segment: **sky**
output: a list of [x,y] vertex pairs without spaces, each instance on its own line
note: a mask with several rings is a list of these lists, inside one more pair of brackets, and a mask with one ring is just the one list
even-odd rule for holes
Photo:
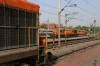
[[[100,0],[65,0],[61,0],[61,9],[63,9],[64,8],[64,10],[62,11],[61,12],[61,25],[62,23],[64,27],[65,23],[65,18],[66,20],[65,15],[66,14],[68,14],[67,19],[72,15],[74,14],[72,14],[73,12],[77,13],[72,19],[68,21],[67,26],[74,26],[74,27],[79,25],[84,26],[90,26],[90,24],[95,24],[93,23],[95,19],[96,21],[96,26],[100,26],[100,21],[99,23],[100,19],[100,7],[99,9],[100,5]],[[47,23],[47,22],[49,18],[49,23],[53,23],[58,24],[58,0],[27,0],[34,3],[39,4],[40,8],[40,14],[41,12],[40,21],[42,23]],[[76,8],[75,6],[73,7],[68,7],[69,6],[73,4],[76,4]],[[70,1],[71,1],[69,4],[67,3]],[[65,9],[64,6],[65,8],[66,4],[67,6]]]

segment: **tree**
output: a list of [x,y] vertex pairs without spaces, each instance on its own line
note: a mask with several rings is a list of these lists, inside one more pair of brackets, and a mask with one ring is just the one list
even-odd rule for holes
[[61,26],[60,28],[65,28],[65,26]]
[[83,28],[79,25],[75,27],[75,29],[80,30]]
[[73,27],[74,26],[69,26],[66,28],[72,29]]
[[46,25],[44,24],[40,26],[42,27],[40,28],[44,28],[47,29]]
[[100,27],[96,27],[95,30],[96,28],[96,33],[100,33]]

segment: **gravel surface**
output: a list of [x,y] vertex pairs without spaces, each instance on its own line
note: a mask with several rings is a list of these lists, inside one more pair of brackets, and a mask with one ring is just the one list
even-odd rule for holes
[[[64,57],[64,59],[52,66],[100,66],[100,45],[96,45],[98,46],[95,46],[91,48],[90,48],[87,50],[83,52],[78,54],[74,54],[74,55],[68,58],[68,56]],[[100,41],[100,40],[99,39],[99,41]]]
[[100,43],[100,40],[94,40],[96,41],[91,41],[77,44],[69,45],[63,46],[65,47],[51,49],[48,50],[50,53],[51,51],[54,56],[58,56],[72,52],[76,50],[80,50],[79,49],[87,47],[95,44]]

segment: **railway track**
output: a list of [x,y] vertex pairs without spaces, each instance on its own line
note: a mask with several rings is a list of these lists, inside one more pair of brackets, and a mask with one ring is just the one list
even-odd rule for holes
[[[76,53],[76,55],[83,52],[87,51],[87,50],[96,46],[100,45],[100,43],[97,43],[97,44],[86,47],[83,48],[75,51],[73,51],[69,53],[64,54],[60,56],[54,58],[50,60],[49,59],[49,63],[51,66],[57,63],[58,63],[63,60],[67,57],[67,58],[70,57],[74,56]],[[48,66],[49,66],[49,65],[48,64]]]
[[[62,47],[66,47],[64,48],[63,48],[64,50],[61,51],[66,51],[66,53],[65,52],[63,53],[59,53],[63,55],[57,55],[56,53],[56,55],[52,53],[52,50],[51,53],[53,54],[52,58],[48,59],[47,62],[46,66],[52,66],[56,63],[61,61],[59,60],[63,60],[64,59],[60,59],[58,58],[62,58],[66,57],[66,55],[68,56],[73,54],[73,53],[85,51],[85,49],[86,49],[93,46],[100,44],[100,43],[92,44],[91,43],[87,45],[88,44],[83,44],[91,41],[93,41],[98,40],[96,41],[100,40],[95,38],[88,38],[90,39],[87,38],[82,39],[84,38],[80,39],[68,40],[67,40],[66,44],[65,42],[61,42],[61,45],[60,48],[61,46],[60,50],[61,48],[62,50]],[[48,48],[50,49],[55,48],[53,49],[58,48],[59,50],[58,46],[56,45],[59,43],[55,43],[53,46],[53,44],[49,44],[49,47]],[[21,66],[31,66],[29,64],[25,62],[24,64],[21,64]],[[67,49],[66,50],[65,48],[70,48],[69,50]],[[55,51],[54,49],[53,51]],[[76,50],[76,48],[77,48],[77,49]],[[58,52],[59,52],[59,51],[58,50]]]
[[[66,40],[66,43],[65,40],[61,41],[61,43],[60,47],[66,46],[69,45],[82,43],[92,41],[100,39],[98,38],[94,38],[90,37],[92,38],[83,38],[70,40]],[[50,43],[49,41],[48,48],[48,49],[55,48],[59,47],[58,46],[58,42],[57,41],[54,41]]]
[[[56,60],[67,55],[72,54],[75,52],[81,52],[88,48],[95,46],[100,44],[99,40],[100,42],[100,39],[94,38],[88,38],[90,39],[86,38],[88,39],[80,39],[72,41],[68,41],[66,44],[65,42],[61,43],[61,47],[63,47],[68,48],[70,49],[65,49],[66,52],[63,52],[64,50],[61,48],[62,50],[63,51],[59,54],[61,55],[57,55],[57,53],[51,53],[53,54],[52,58],[48,60],[48,65],[46,66],[50,66],[56,62],[58,61]],[[52,45],[49,47],[50,50],[53,46],[53,48],[57,48],[57,46],[56,45]],[[54,50],[50,52],[56,51]],[[56,42],[56,44],[57,44],[57,43]],[[67,46],[68,47],[66,47],[66,46]],[[60,52],[60,51],[59,50],[59,52]]]

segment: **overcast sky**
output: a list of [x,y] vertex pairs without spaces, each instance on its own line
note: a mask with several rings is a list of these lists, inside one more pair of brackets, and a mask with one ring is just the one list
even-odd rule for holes
[[[68,22],[68,26],[75,26],[79,25],[84,26],[90,26],[88,25],[93,24],[94,20],[96,20],[96,25],[99,26],[100,26],[100,0],[72,0],[70,4],[67,6],[74,4],[78,5],[76,6],[78,7],[66,7],[61,13],[62,17],[61,15],[61,22],[64,26],[65,24],[65,16],[66,12],[67,14],[71,14],[66,17],[69,18],[72,14],[70,13],[77,12],[79,13],[73,18],[77,18],[76,19],[72,19]],[[50,23],[54,23],[58,24],[58,0],[29,0],[27,1],[33,2],[40,5],[40,12],[42,15],[40,17],[40,22],[43,23],[45,22],[46,24],[46,22],[49,18]],[[61,9],[65,6],[67,5],[70,0],[61,0]]]

